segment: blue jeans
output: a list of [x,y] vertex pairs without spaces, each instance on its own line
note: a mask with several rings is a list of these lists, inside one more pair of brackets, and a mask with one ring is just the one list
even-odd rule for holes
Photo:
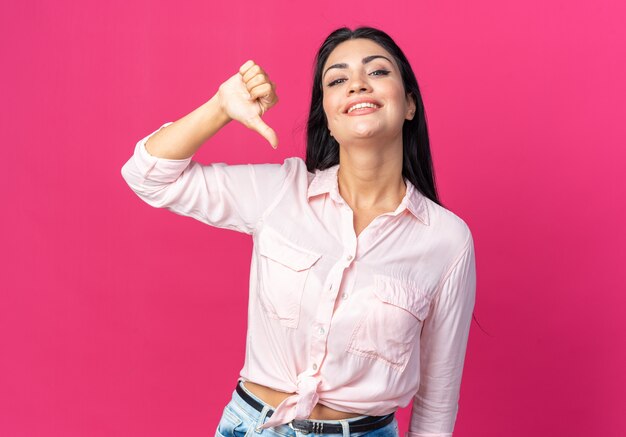
[[[316,434],[312,433],[306,434],[292,428],[287,424],[260,430],[255,429],[267,420],[267,413],[263,414],[244,401],[237,393],[233,390],[232,399],[225,407],[216,431],[215,437],[313,437],[317,436],[340,437],[399,437],[397,421],[394,416],[393,421],[382,427],[374,430],[361,432],[350,432],[349,424],[367,416],[359,416],[341,420],[315,420],[319,422],[341,424],[343,429],[343,434]],[[257,401],[264,405],[264,412],[273,410],[271,406],[267,404],[253,394],[242,385],[243,389]]]

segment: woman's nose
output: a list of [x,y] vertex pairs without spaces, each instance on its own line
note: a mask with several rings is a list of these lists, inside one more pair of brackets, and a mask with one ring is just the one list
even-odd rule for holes
[[369,83],[368,85],[367,80],[364,80],[360,75],[355,77],[351,80],[349,88],[349,92],[350,94],[363,92],[368,91],[370,90]]

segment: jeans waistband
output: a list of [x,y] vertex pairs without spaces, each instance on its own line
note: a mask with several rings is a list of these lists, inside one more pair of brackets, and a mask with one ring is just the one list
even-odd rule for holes
[[[273,412],[274,408],[258,397],[245,387],[243,378],[239,378],[237,382],[244,391],[250,396],[258,402],[266,406]],[[245,407],[246,411],[247,412],[254,416],[258,416],[259,412],[242,399],[235,391],[232,397],[236,397],[238,403],[243,407]],[[345,419],[341,419],[349,422],[353,421],[357,421],[370,416],[366,415],[360,415],[358,416],[352,417]],[[339,420],[327,420],[315,419],[316,423],[317,422],[341,423]]]
[[[378,429],[394,420],[394,414],[392,413],[385,416],[373,416],[361,415],[340,420],[312,419],[296,420],[291,423],[299,429],[306,430],[305,434],[312,431],[317,433],[321,433],[327,430],[331,433],[346,433],[350,436],[352,427],[356,435],[361,434],[367,430]],[[243,385],[243,378],[239,378],[237,382],[238,387],[233,393],[233,399],[238,405],[252,420],[259,421],[258,423],[264,422],[265,418],[271,416],[274,410],[272,406],[268,404],[255,395]],[[284,424],[277,427],[277,431],[281,429],[287,434],[292,424]],[[239,390],[243,391],[240,396]],[[265,417],[260,418],[261,414]]]

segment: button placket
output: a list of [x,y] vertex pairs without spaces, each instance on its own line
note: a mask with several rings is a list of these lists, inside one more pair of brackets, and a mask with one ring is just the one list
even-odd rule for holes
[[317,314],[312,327],[312,336],[310,350],[310,355],[311,369],[317,373],[326,354],[326,339],[328,332],[327,328],[330,324],[330,320],[332,317],[332,313],[339,288],[334,286],[341,283],[341,279],[336,277],[336,267],[329,274],[329,278],[333,278],[329,283],[324,286],[323,292],[320,301]]
[[[330,325],[338,295],[341,290],[341,286],[345,272],[346,264],[339,257],[339,262],[332,268],[328,275],[329,281],[325,286],[324,291],[321,295],[317,313],[314,322],[310,347],[310,356],[311,368],[315,373],[319,370],[327,352],[327,344],[328,328]],[[342,256],[349,263],[354,259],[353,250],[347,249]],[[353,241],[354,245],[349,243],[346,246],[355,248],[357,242]]]

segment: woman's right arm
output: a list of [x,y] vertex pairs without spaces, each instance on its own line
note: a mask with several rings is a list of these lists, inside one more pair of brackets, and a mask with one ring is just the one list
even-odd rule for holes
[[165,159],[185,159],[193,156],[202,145],[219,130],[231,121],[230,117],[219,106],[218,96],[216,93],[211,99],[195,110],[175,122],[170,124],[154,133],[145,144],[146,151],[155,157]]
[[194,155],[199,148],[203,144],[229,122],[234,119],[264,136],[275,149],[278,141],[275,132],[265,124],[260,117],[265,112],[277,103],[278,99],[275,92],[275,85],[269,79],[266,73],[252,61],[248,61],[240,67],[239,72],[220,85],[218,92],[207,102],[181,119],[156,132],[146,144],[146,149],[152,156],[169,159],[185,159]]
[[210,225],[236,230],[247,233],[253,232],[264,211],[277,194],[286,177],[286,166],[277,164],[228,165],[221,163],[203,165],[190,159],[200,146],[231,120],[236,120],[259,133],[273,145],[277,143],[276,133],[261,120],[261,115],[277,102],[274,85],[260,67],[249,61],[241,67],[240,71],[221,85],[218,92],[208,102],[174,123],[166,123],[160,128],[137,143],[133,155],[122,168],[122,175],[133,191],[145,202],[155,207],[166,208],[178,214],[190,216]]

